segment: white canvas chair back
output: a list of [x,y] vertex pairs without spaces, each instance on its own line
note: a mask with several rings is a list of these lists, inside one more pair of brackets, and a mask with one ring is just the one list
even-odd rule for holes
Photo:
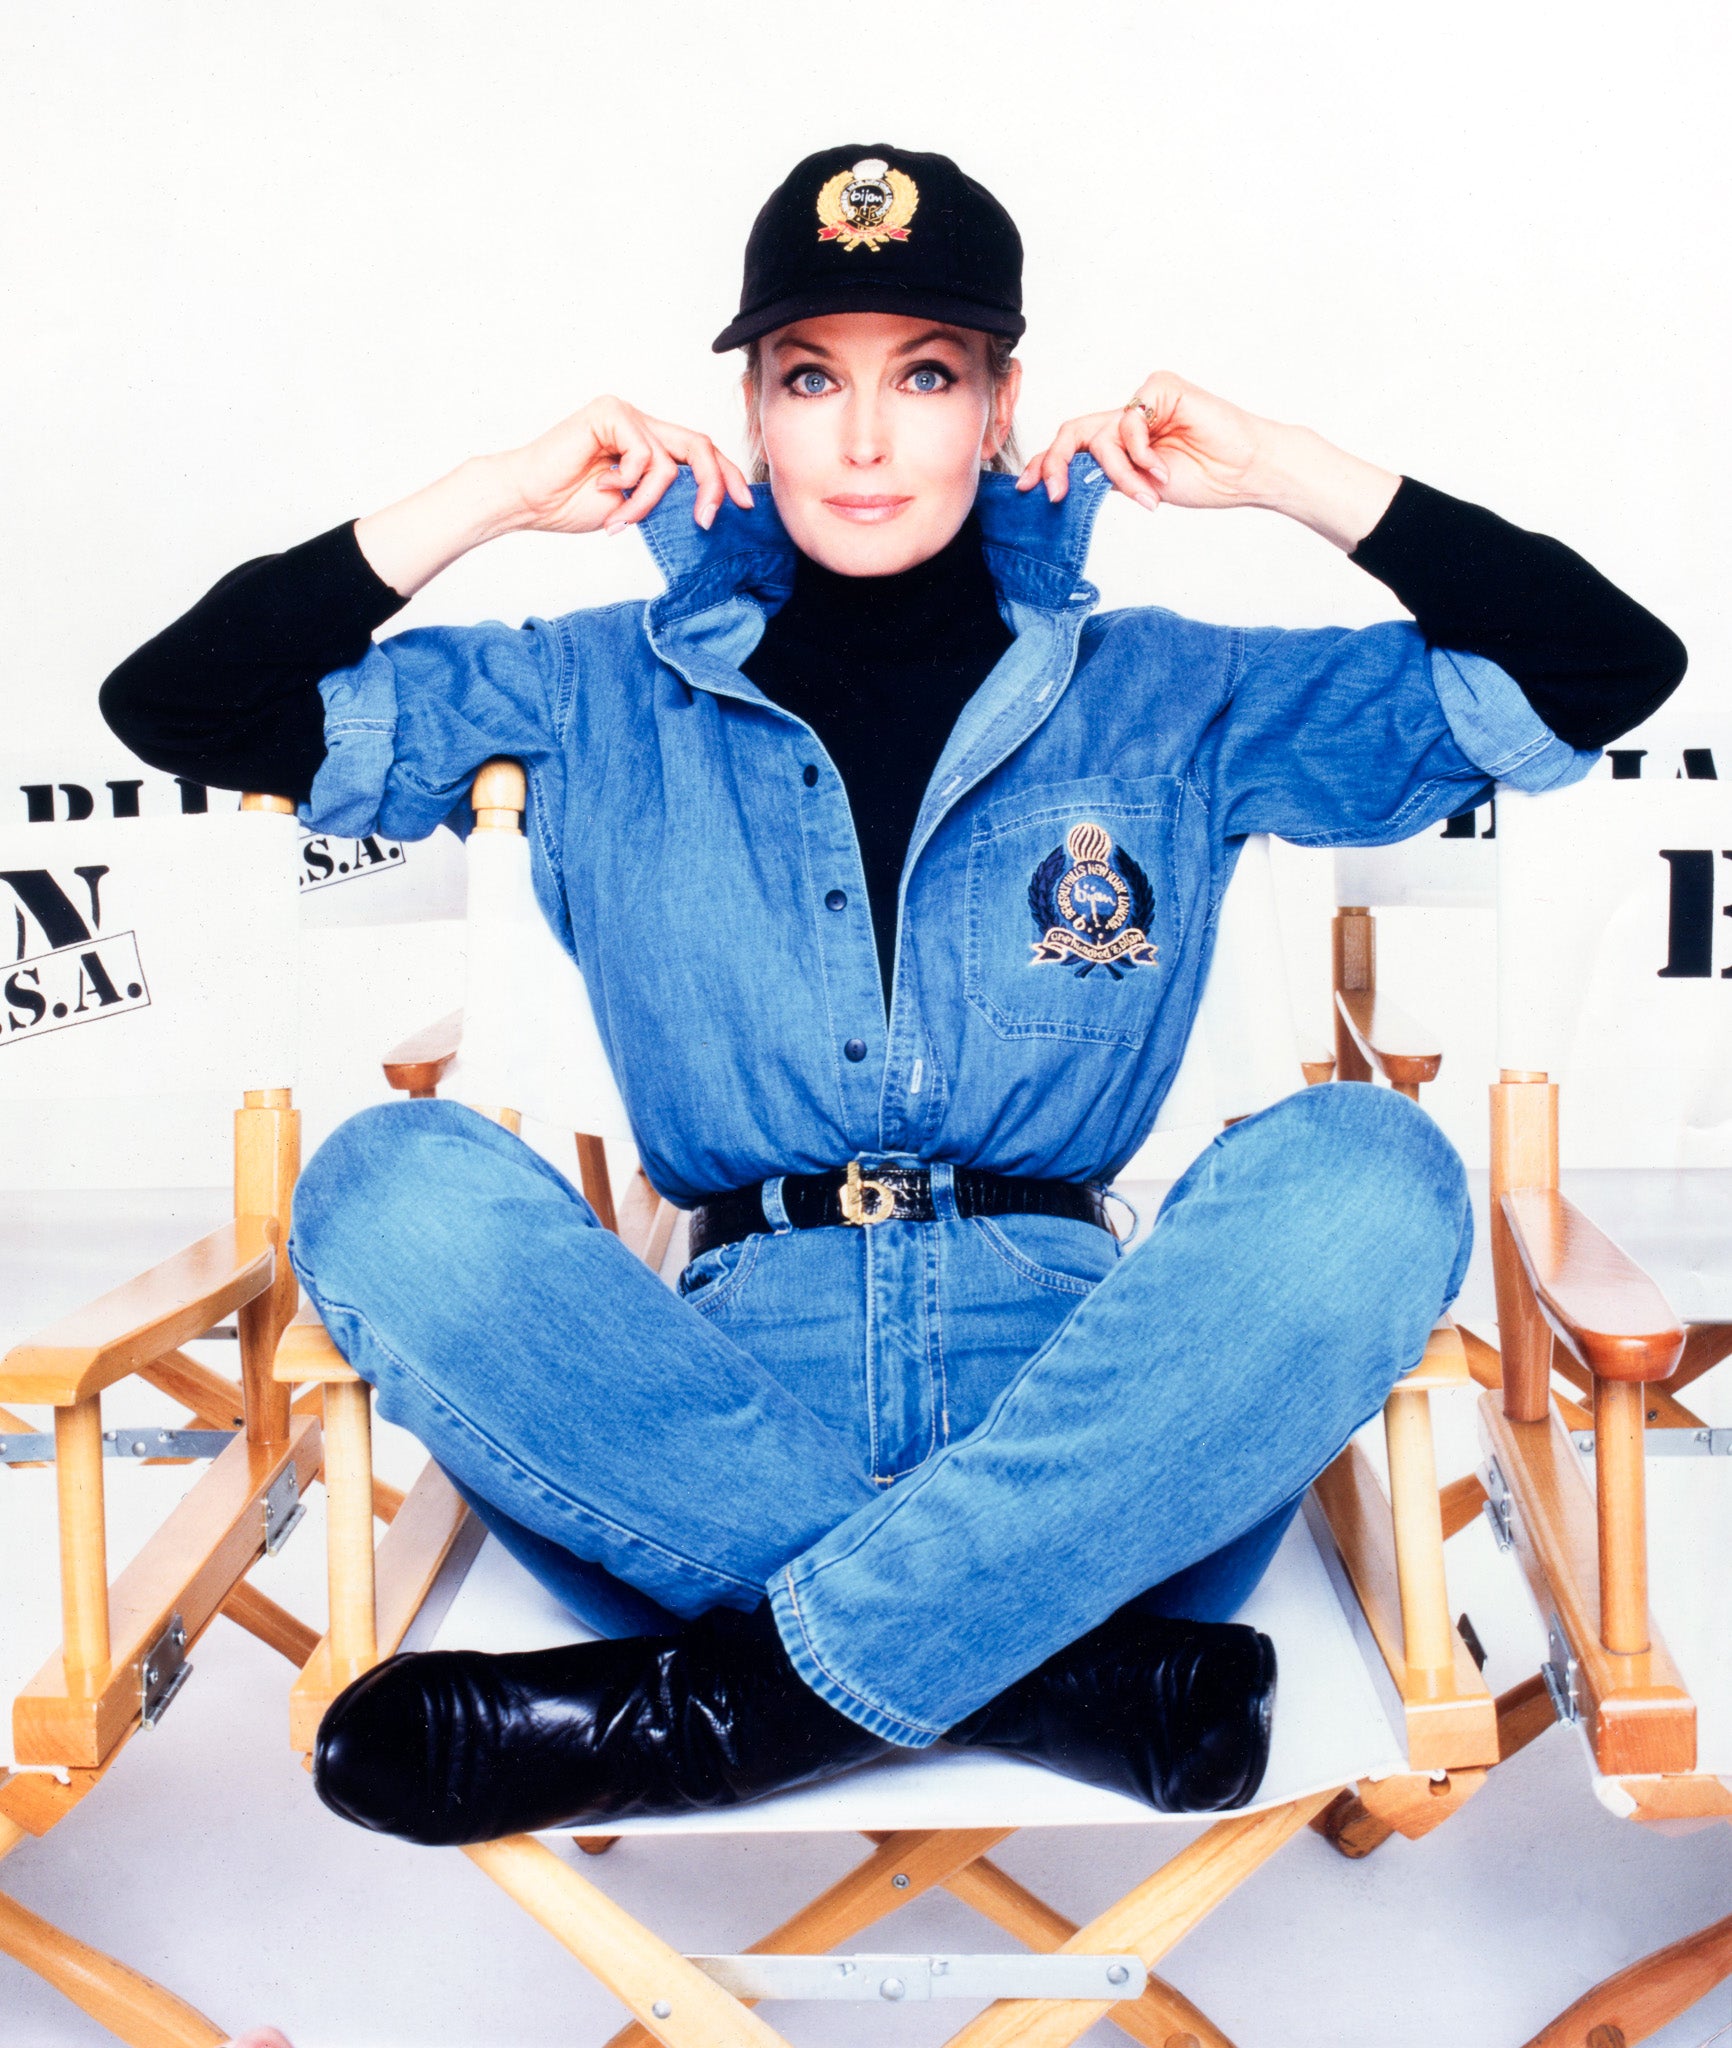
[[1289,992],[1279,910],[1266,836],[1248,838],[1220,907],[1216,945],[1199,1010],[1171,1089],[1163,1102],[1147,1144],[1126,1169],[1123,1179],[1166,1178],[1175,1163],[1175,1144],[1201,1149],[1227,1121],[1256,1113],[1305,1085]]
[[1333,856],[1336,904],[1378,908],[1492,908],[1496,899],[1498,833],[1502,791],[1478,809],[1429,828],[1412,838],[1387,846],[1336,849]]
[[0,830],[0,1104],[201,1093],[294,1086],[297,1072],[297,826],[286,814],[240,811],[14,826]]
[[1567,790],[1532,799],[1509,790],[1500,794],[1498,833],[1498,1065],[1507,1072],[1543,1073],[1560,1083],[1561,1156],[1573,1167],[1732,1167],[1732,916],[1732,785],[1708,780],[1617,781],[1603,770]]
[[404,844],[381,834],[348,839],[298,829],[297,895],[303,931],[308,933],[461,920],[465,913],[467,869],[463,842],[443,828],[424,840]]
[[533,891],[528,843],[521,831],[477,830],[468,838],[468,974],[462,1043],[446,1092],[477,1105],[511,1108],[554,1129],[628,1141],[631,1125],[607,1060],[582,976],[551,931]]

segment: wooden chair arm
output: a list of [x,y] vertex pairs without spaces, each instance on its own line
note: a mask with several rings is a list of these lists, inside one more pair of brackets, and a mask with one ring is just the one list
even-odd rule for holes
[[459,1009],[401,1042],[386,1055],[382,1063],[385,1079],[390,1087],[419,1099],[433,1095],[461,1047],[464,1013]]
[[201,1334],[236,1309],[268,1292],[277,1268],[269,1221],[259,1217],[241,1217],[67,1316],[9,1351],[0,1363],[0,1398],[69,1408]]
[[336,1348],[317,1313],[309,1304],[301,1308],[283,1333],[275,1355],[271,1376],[276,1382],[294,1385],[319,1384],[329,1385],[358,1384],[360,1377]]
[[1668,1379],[1682,1355],[1686,1335],[1660,1291],[1643,1270],[1562,1194],[1552,1189],[1523,1189],[1504,1194],[1501,1208],[1542,1316],[1567,1351],[1597,1379],[1616,1381],[1652,1381]]
[[1436,1079],[1443,1055],[1428,1030],[1384,997],[1372,992],[1336,990],[1335,1002],[1355,1044],[1365,1061],[1391,1085],[1405,1092]]

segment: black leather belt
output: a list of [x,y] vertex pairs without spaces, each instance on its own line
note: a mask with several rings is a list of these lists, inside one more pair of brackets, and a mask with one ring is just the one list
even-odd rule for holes
[[[792,1227],[870,1226],[891,1221],[930,1222],[936,1218],[929,1169],[888,1164],[865,1172],[858,1162],[820,1174],[784,1175],[781,1184],[782,1204]],[[1084,1221],[1110,1232],[1104,1190],[1096,1184],[1007,1176],[980,1169],[956,1168],[953,1183],[957,1211],[962,1217],[1025,1214],[1049,1215]],[[773,1229],[763,1207],[760,1184],[706,1198],[691,1209],[689,1257]]]

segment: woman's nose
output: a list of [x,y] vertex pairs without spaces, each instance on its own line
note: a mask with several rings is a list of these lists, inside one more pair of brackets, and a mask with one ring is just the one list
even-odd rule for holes
[[848,404],[843,424],[842,459],[854,466],[872,466],[886,461],[890,454],[888,426],[880,407],[869,398],[856,397]]

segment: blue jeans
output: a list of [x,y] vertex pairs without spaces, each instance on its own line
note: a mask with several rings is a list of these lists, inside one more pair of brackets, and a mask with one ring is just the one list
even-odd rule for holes
[[1151,1235],[1128,1255],[1094,1225],[1047,1217],[960,1218],[943,1168],[934,1168],[934,1222],[767,1233],[703,1254],[671,1292],[598,1223],[579,1193],[530,1147],[472,1111],[436,1100],[381,1106],[349,1120],[317,1151],[296,1189],[291,1258],[337,1344],[377,1391],[380,1414],[418,1436],[510,1549],[577,1612],[607,1633],[632,1633],[769,1595],[786,1649],[804,1679],[836,1708],[890,1741],[918,1748],[1127,1602],[1222,1620],[1256,1584],[1306,1488],[1413,1364],[1467,1269],[1472,1218],[1461,1161],[1428,1116],[1391,1091],[1339,1083],[1307,1089],[1220,1134],[1170,1191]]

